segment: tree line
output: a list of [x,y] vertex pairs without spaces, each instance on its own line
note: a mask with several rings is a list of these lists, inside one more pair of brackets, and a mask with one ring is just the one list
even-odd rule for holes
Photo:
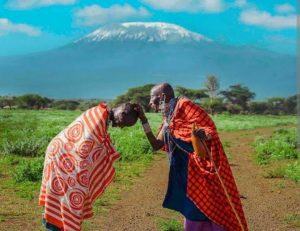
[[[262,101],[254,101],[255,93],[251,91],[248,87],[241,84],[230,85],[226,90],[220,90],[220,86],[218,78],[212,75],[207,77],[206,81],[203,88],[195,89],[191,89],[180,86],[175,86],[175,94],[178,96],[186,96],[200,105],[211,114],[227,112],[233,114],[265,114],[280,115],[297,114],[297,94],[289,97],[272,97]],[[4,108],[39,109],[46,109],[50,108],[64,110],[84,110],[97,105],[101,102],[105,102],[113,106],[126,102],[133,102],[140,103],[144,108],[146,112],[150,111],[149,103],[150,95],[150,91],[154,84],[147,84],[145,85],[132,88],[129,88],[126,93],[119,96],[114,100],[111,101],[95,99],[83,100],[85,99],[75,100],[55,100],[35,94],[28,94],[20,96],[0,96],[0,108]]]
[[87,100],[83,99],[75,100],[77,99],[71,100],[64,99],[58,100],[52,99],[35,94],[26,94],[21,96],[0,96],[0,109],[14,109],[18,108],[23,109],[49,109],[51,108],[61,110],[81,110],[83,111],[94,106],[98,105],[100,101],[104,101],[106,100],[92,99]]
[[[289,97],[272,97],[262,101],[254,101],[255,95],[248,87],[241,84],[230,85],[226,90],[220,90],[220,84],[218,78],[212,75],[209,75],[206,80],[203,88],[195,89],[191,89],[180,86],[175,86],[175,92],[176,96],[186,96],[197,103],[211,114],[227,112],[233,114],[263,114],[282,115],[297,114],[297,94]],[[148,113],[150,109],[148,104],[150,97],[150,91],[154,84],[147,84],[147,85],[131,88],[124,94],[117,97],[113,102],[114,106],[128,101],[140,103]]]

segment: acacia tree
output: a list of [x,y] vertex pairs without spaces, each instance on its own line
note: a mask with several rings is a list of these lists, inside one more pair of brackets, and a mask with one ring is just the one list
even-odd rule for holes
[[150,91],[154,85],[155,84],[147,84],[142,86],[131,88],[129,88],[127,92],[124,94],[119,96],[114,100],[112,104],[116,106],[122,103],[128,102],[139,103],[142,105],[146,112],[150,111],[149,103],[150,97]]
[[205,83],[205,87],[207,94],[208,92],[209,97],[209,101],[207,101],[208,106],[210,111],[210,114],[213,114],[214,112],[215,107],[219,106],[221,102],[223,101],[216,98],[217,97],[220,86],[218,78],[213,75],[209,75],[211,76],[208,76],[206,81]]
[[16,97],[14,96],[4,96],[0,98],[0,107],[2,108],[6,106],[8,106],[11,110],[12,108],[12,107],[16,105]]
[[211,99],[215,98],[217,97],[220,86],[218,78],[213,75],[209,75],[211,76],[208,76],[206,81],[205,84],[205,89],[206,89],[208,94]]
[[226,100],[233,105],[235,105],[240,106],[243,111],[246,111],[248,107],[248,102],[255,97],[255,93],[250,91],[249,88],[240,84],[236,84],[238,85],[234,85],[230,86],[228,90],[222,91],[221,90],[220,94],[223,95]]
[[16,101],[19,108],[34,109],[39,109],[47,107],[48,104],[52,102],[52,100],[42,96],[35,94],[27,94],[17,97]]
[[205,98],[209,96],[204,92],[207,90],[203,89],[193,89],[185,88],[180,86],[176,86],[175,90],[176,94],[176,95],[185,96],[193,100],[200,100],[201,98]]

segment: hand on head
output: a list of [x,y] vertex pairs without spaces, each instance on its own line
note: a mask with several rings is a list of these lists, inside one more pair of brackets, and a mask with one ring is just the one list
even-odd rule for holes
[[111,109],[112,114],[111,119],[113,128],[114,127],[124,127],[133,126],[136,122],[138,118],[138,114],[136,110],[135,109],[135,104],[129,103],[124,103],[117,107]]
[[139,104],[134,104],[134,109],[137,113],[138,118],[142,121],[142,123],[148,122],[147,121],[147,119],[145,115],[144,111],[141,105]]

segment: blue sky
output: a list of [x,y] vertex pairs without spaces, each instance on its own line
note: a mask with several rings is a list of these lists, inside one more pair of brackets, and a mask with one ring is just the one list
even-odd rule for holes
[[297,7],[296,0],[199,0],[136,0],[124,1],[100,0],[96,1],[86,0],[0,0],[0,56],[5,56],[28,53],[46,50],[61,46],[81,37],[99,27],[108,23],[112,23],[132,21],[156,21],[174,23],[201,34],[215,41],[238,46],[252,46],[270,50],[281,53],[296,55],[297,39]]

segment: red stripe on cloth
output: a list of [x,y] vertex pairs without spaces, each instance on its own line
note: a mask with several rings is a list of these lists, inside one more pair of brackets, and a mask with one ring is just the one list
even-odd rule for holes
[[103,171],[104,167],[106,166],[106,162],[107,162],[108,157],[105,153],[105,155],[103,155],[102,160],[98,163],[97,164],[94,168],[90,175],[90,185],[89,185],[91,188],[94,183],[96,178],[99,178],[99,173]]
[[100,134],[103,136],[105,135],[104,133],[107,129],[106,124],[105,122],[107,118],[105,118],[104,114],[103,116],[103,111],[101,115],[101,111],[100,107],[97,107],[94,112],[97,119],[100,123],[101,128],[102,126],[103,131],[104,132]]
[[56,211],[55,211],[52,209],[47,207],[44,214],[44,219],[48,220],[46,221],[60,228],[64,227],[63,226],[62,217],[60,213]]
[[94,192],[99,191],[100,187],[102,190],[103,191],[105,189],[107,180],[110,176],[113,173],[111,172],[115,172],[116,171],[112,168],[109,168],[107,171],[107,173],[101,175],[101,178],[95,183],[93,188],[91,192],[92,197],[92,201],[93,199]]
[[95,111],[95,108],[94,108],[90,110],[89,111],[89,117],[92,123],[93,129],[94,127],[94,132],[96,133],[98,137],[102,137],[101,131],[99,127],[100,124],[97,122],[99,122],[98,118],[96,123],[96,119],[94,115]]
[[[70,230],[74,231],[72,230],[76,231],[80,231],[81,229],[81,227],[75,226],[67,220],[66,219],[63,221],[65,228],[66,226],[65,230],[67,231]],[[70,229],[66,228],[68,227],[72,229]]]
[[108,176],[106,180],[103,184],[103,187],[99,188],[98,190],[94,192],[92,198],[92,202],[93,202],[100,196],[101,196],[104,191],[108,185],[112,180],[114,177],[115,173],[114,169],[109,176]]
[[69,214],[64,211],[63,210],[63,215],[64,221],[66,221],[73,226],[78,228],[80,229],[81,218],[79,219],[75,219],[70,215],[72,214]]
[[95,131],[95,127],[91,120],[90,119],[89,112],[85,112],[83,117],[85,122],[87,125],[89,129],[96,138],[97,138],[98,142],[101,142],[101,136]]
[[73,212],[65,206],[62,205],[61,207],[63,211],[67,212],[73,216],[76,220],[80,220],[81,218],[81,217],[75,214],[73,213],[75,212]]
[[91,183],[90,188],[90,192],[93,193],[95,189],[95,188],[100,186],[100,188],[102,184],[101,183],[104,178],[105,180],[105,176],[113,169],[112,165],[113,163],[109,161],[108,162],[101,166],[101,168],[99,167],[101,170],[101,172],[98,176],[97,174],[97,179]]

